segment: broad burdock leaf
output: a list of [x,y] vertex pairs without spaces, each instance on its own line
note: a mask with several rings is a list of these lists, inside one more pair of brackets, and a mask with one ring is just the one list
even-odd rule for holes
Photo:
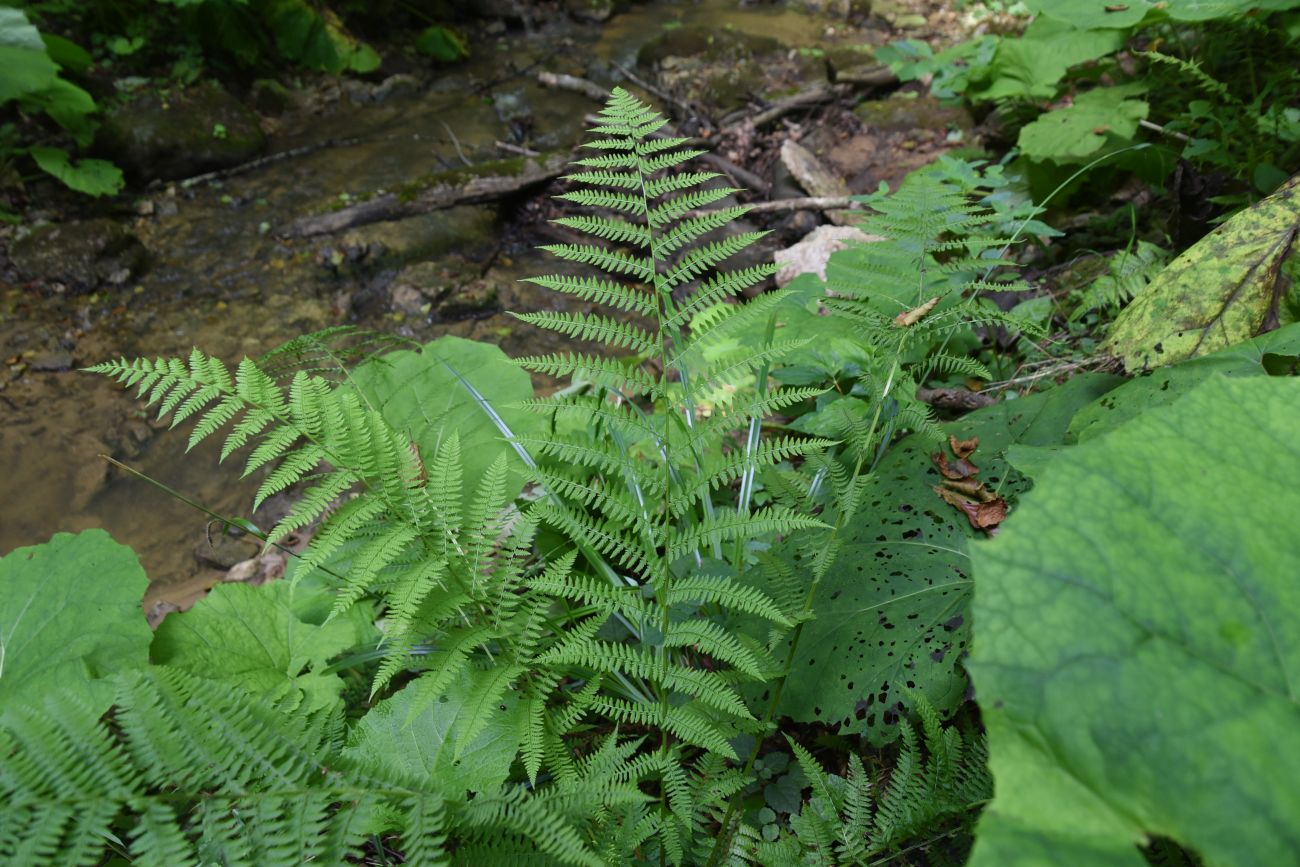
[[77,534],[59,533],[42,545],[19,548],[0,559],[0,708],[35,702],[47,691],[62,687],[101,712],[111,704],[113,689],[97,682],[110,675],[147,666],[151,634],[139,603],[149,582],[133,551],[97,528]]
[[466,792],[495,792],[506,780],[523,734],[524,710],[516,691],[502,696],[484,728],[467,744],[459,743],[464,730],[463,716],[475,679],[482,674],[464,674],[438,701],[420,702],[414,689],[401,689],[396,695],[375,705],[354,726],[344,753],[366,763],[391,770],[397,774],[417,780],[432,779],[447,794],[463,798]]
[[1153,836],[1168,837],[1200,854],[1206,865],[1295,865],[1300,841],[1300,546],[1294,519],[1300,509],[1300,378],[1212,378],[1169,406],[1160,407],[1055,458],[994,541],[973,546],[975,646],[969,665],[989,737],[996,796],[981,819],[972,867],[1066,864],[1076,867],[1142,867],[1139,847]]
[[[540,433],[546,426],[546,418],[521,406],[535,395],[529,375],[505,355],[498,347],[447,335],[424,346],[421,351],[397,351],[369,361],[355,370],[351,380],[394,428],[412,437],[426,460],[432,459],[440,443],[454,432],[459,435],[465,489],[474,491],[499,454],[508,453],[512,469],[523,469],[523,463],[502,432],[502,424],[518,436]],[[522,476],[516,475],[505,495],[512,497],[522,488]]]
[[[879,465],[863,499],[863,507],[850,524],[844,545],[818,591],[814,620],[806,624],[782,698],[781,713],[798,721],[836,724],[842,731],[861,733],[879,745],[897,739],[899,719],[910,705],[908,689],[923,695],[943,714],[958,706],[968,686],[962,662],[970,638],[968,540],[977,534],[967,517],[942,501],[933,490],[942,478],[929,457],[936,444],[914,434],[893,447]],[[1054,390],[982,409],[945,428],[960,440],[978,437],[981,445],[973,457],[981,468],[979,480],[1011,501],[1029,487],[1027,480],[1007,465],[1001,455],[1013,442],[1042,447],[1060,445],[1073,414],[1122,381],[1118,377],[1087,373]],[[777,550],[786,558],[798,557],[792,546]]]
[[1295,252],[1300,231],[1300,176],[1296,176],[1263,201],[1237,214],[1178,257],[1119,315],[1102,349],[1122,359],[1129,371],[1166,365],[1206,354],[1248,339],[1278,324],[1279,309],[1288,287],[1281,266]]
[[203,678],[226,681],[252,693],[276,701],[287,700],[290,706],[313,710],[332,706],[338,699],[344,683],[336,674],[323,672],[326,661],[359,643],[358,622],[340,618],[321,625],[308,622],[299,613],[309,606],[294,597],[316,592],[304,585],[294,589],[288,582],[278,581],[259,587],[243,584],[220,584],[188,611],[170,616],[159,626],[151,650],[154,661],[181,669]]
[[1145,91],[1145,86],[1131,84],[1098,88],[1076,96],[1069,106],[1046,112],[1020,130],[1018,144],[1024,154],[1031,159],[1066,164],[1083,163],[1093,158],[1109,144],[1126,143],[1135,136],[1140,121],[1147,117],[1149,106],[1146,101],[1130,97]]

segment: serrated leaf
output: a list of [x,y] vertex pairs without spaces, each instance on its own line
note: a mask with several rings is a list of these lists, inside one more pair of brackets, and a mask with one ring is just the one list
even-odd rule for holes
[[306,710],[332,706],[338,699],[343,683],[337,675],[322,672],[328,660],[355,645],[358,639],[355,623],[337,619],[320,626],[301,618],[295,593],[309,593],[304,584],[296,588],[279,580],[260,587],[243,584],[220,584],[188,611],[168,617],[157,629],[151,650],[155,662],[171,665],[202,677],[227,681],[256,694],[277,698],[291,698],[293,690],[302,690]]
[[439,787],[448,792],[494,792],[506,780],[523,733],[524,712],[517,694],[510,692],[500,697],[497,710],[489,716],[484,728],[462,749],[460,745],[461,726],[458,721],[470,694],[474,676],[465,672],[437,701],[429,702],[412,716],[415,690],[403,689],[391,698],[378,703],[361,718],[351,732],[345,752],[363,761],[420,779],[436,779]]
[[1177,258],[1119,315],[1102,349],[1121,358],[1130,371],[1165,365],[1209,353],[1253,337],[1276,319],[1278,305],[1287,291],[1281,265],[1294,253],[1300,229],[1300,174],[1262,201],[1232,217]]
[[1060,863],[1090,867],[1145,864],[1137,847],[1154,834],[1172,839],[1216,866],[1293,864],[1300,847],[1300,744],[1296,684],[1300,682],[1300,583],[1300,539],[1283,517],[1300,513],[1300,378],[1255,377],[1207,381],[1173,404],[1152,411],[1057,458],[996,539],[971,551],[978,586],[974,612],[979,631],[970,666],[989,735],[997,795],[982,817],[971,865],[981,867]]
[[147,667],[151,635],[139,605],[148,581],[132,549],[113,541],[107,532],[95,529],[76,534],[58,533],[42,545],[19,548],[0,559],[0,705],[34,702],[44,693],[59,686],[72,690],[95,708],[106,709],[112,701],[112,690],[98,687],[95,682],[114,673]]
[[1112,87],[1100,87],[1076,96],[1071,105],[1047,112],[1021,129],[1017,144],[1028,158],[1064,164],[1082,163],[1092,158],[1114,140],[1128,141],[1135,135],[1140,121],[1146,118],[1149,108],[1147,101],[1129,98],[1143,88],[1121,85]]

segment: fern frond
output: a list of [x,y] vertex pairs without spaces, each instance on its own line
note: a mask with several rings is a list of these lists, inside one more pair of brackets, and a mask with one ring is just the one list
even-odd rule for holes
[[519,314],[511,314],[524,322],[563,334],[574,339],[601,342],[616,348],[624,348],[640,355],[648,355],[656,349],[656,342],[652,336],[642,329],[614,319],[593,314],[571,313],[535,313]]
[[642,290],[599,278],[556,275],[557,276],[529,277],[524,280],[549,289],[571,295],[585,301],[606,305],[646,317],[654,316],[657,309],[653,296]]

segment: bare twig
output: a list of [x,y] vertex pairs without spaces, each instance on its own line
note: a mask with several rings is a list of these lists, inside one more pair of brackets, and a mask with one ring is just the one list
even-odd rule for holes
[[463,164],[467,166],[472,166],[471,161],[467,158],[462,149],[459,140],[449,125],[444,121],[439,121],[450,137],[456,151]]
[[794,210],[832,210],[861,208],[861,204],[856,202],[850,197],[800,197],[783,199],[755,204],[751,209],[751,213],[779,212]]
[[525,147],[501,141],[494,141],[494,145],[499,149],[508,153],[528,157],[536,157],[542,155],[538,151]]
[[495,200],[557,177],[567,164],[570,153],[554,152],[525,160],[522,165],[511,159],[479,164],[470,172],[461,170],[430,175],[407,185],[408,194],[386,192],[336,211],[298,219],[284,229],[282,237],[305,237],[330,233],[357,226],[401,219],[463,204],[479,204]]
[[841,86],[818,85],[777,101],[752,116],[744,116],[725,124],[723,128],[724,133],[733,131],[748,123],[757,128],[772,122],[796,110],[830,101],[840,95],[847,93],[847,89]]
[[850,84],[871,87],[880,87],[898,83],[897,75],[886,66],[877,66],[875,67],[858,67],[837,71],[834,79],[836,83]]
[[1170,130],[1158,124],[1141,118],[1138,122],[1139,126],[1145,129],[1176,139],[1185,143],[1191,141],[1190,137],[1180,132]]
[[604,103],[608,97],[608,93],[606,89],[586,79],[561,73],[555,73],[544,70],[537,72],[537,81],[547,87],[567,90],[584,95],[598,102]]
[[[178,187],[185,189],[204,183],[244,174],[268,165],[303,156],[322,150],[335,147],[347,147],[362,143],[366,139],[360,138],[334,139],[294,148],[268,155],[228,168],[212,171],[181,180],[176,183]],[[160,184],[165,182],[154,182]]]

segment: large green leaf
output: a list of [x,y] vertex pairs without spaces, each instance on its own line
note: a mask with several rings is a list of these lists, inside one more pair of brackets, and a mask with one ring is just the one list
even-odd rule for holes
[[1300,0],[1129,0],[1119,4],[1111,0],[1024,0],[1029,10],[1082,29],[1105,28],[1130,28],[1148,19],[1153,20],[1161,16],[1183,21],[1203,21],[1243,16],[1255,9],[1271,11],[1300,7]]
[[[933,488],[941,481],[928,456],[936,446],[914,434],[893,447],[881,462],[864,497],[864,508],[849,524],[842,549],[818,592],[814,620],[804,627],[791,674],[784,688],[781,712],[799,721],[831,723],[884,743],[896,738],[899,713],[909,704],[905,691],[918,690],[944,713],[956,706],[967,688],[962,663],[970,632],[968,612],[971,588],[966,550],[973,532],[967,519],[938,498]],[[1001,455],[1013,442],[1042,446],[1061,444],[1073,413],[1122,381],[1117,377],[1091,373],[1051,391],[999,404],[972,414],[946,428],[959,438],[980,437],[980,446],[974,457],[986,485],[1011,499],[1029,487],[1026,479],[1006,465]]]
[[[522,461],[509,445],[501,430],[503,425],[516,435],[538,432],[545,428],[546,418],[521,408],[519,404],[534,397],[530,376],[515,364],[496,346],[447,335],[426,345],[421,351],[398,351],[367,362],[354,372],[353,381],[396,429],[408,433],[428,459],[451,431],[459,433],[466,491],[473,491],[485,472],[504,450],[509,453],[512,468],[522,468]],[[506,493],[513,497],[522,483]]]
[[1300,323],[1296,323],[1208,355],[1158,369],[1137,377],[1108,393],[1076,415],[1070,425],[1071,438],[1081,442],[1106,432],[1153,407],[1170,403],[1213,376],[1259,376],[1293,372],[1300,354]]
[[979,81],[972,81],[971,94],[977,98],[990,100],[1007,99],[1053,99],[1058,85],[1071,67],[1116,51],[1123,45],[1124,34],[1117,30],[1079,30],[1044,16],[1030,24],[1022,38],[1003,39],[999,44],[992,63],[987,71],[979,73]]
[[59,533],[42,545],[16,549],[0,560],[0,708],[12,703],[36,701],[42,693],[61,686],[77,692],[92,708],[106,709],[112,700],[112,688],[94,684],[102,677],[147,665],[151,635],[140,606],[148,581],[133,551],[98,529],[75,534]]
[[1028,158],[1066,164],[1085,162],[1092,158],[1110,142],[1131,140],[1137,131],[1139,121],[1146,118],[1149,107],[1145,101],[1129,97],[1145,89],[1139,85],[1121,85],[1110,87],[1100,87],[1077,96],[1069,106],[1044,113],[1021,130],[1017,144]]
[[355,620],[339,619],[320,625],[308,621],[312,600],[295,598],[297,589],[310,596],[313,590],[291,587],[288,581],[275,581],[259,588],[244,584],[220,584],[189,611],[164,619],[154,638],[152,653],[155,662],[171,665],[206,678],[229,681],[250,692],[297,706],[300,698],[308,710],[326,707],[337,701],[343,684],[339,676],[322,671],[329,659],[354,646],[360,638]]
[[1052,864],[1116,867],[1145,864],[1136,847],[1151,835],[1165,836],[1200,853],[1207,865],[1295,865],[1300,843],[1300,588],[1300,539],[1293,522],[1300,509],[1300,379],[1285,377],[1217,378],[1202,384],[1171,405],[1157,408],[1056,458],[994,541],[974,546],[976,640],[970,667],[989,735],[997,795],[980,822],[972,866],[985,867]]
[[[352,730],[346,752],[367,764],[380,766],[416,779],[434,778],[446,792],[494,792],[507,778],[521,738],[523,711],[517,696],[510,691],[501,698],[485,727],[466,746],[459,745],[456,723],[472,690],[472,678],[468,675],[463,677],[435,702],[418,701],[415,690],[409,687],[372,707]],[[412,717],[411,712],[417,703],[424,707]]]
[[37,29],[30,24],[22,10],[0,6],[0,105],[46,88],[57,79],[58,67],[48,55],[46,47]]
[[122,189],[124,182],[122,171],[110,162],[96,159],[85,159],[73,164],[66,149],[51,147],[31,147],[30,154],[41,169],[55,177],[73,190],[92,196],[114,195]]
[[1187,358],[1204,355],[1255,336],[1272,321],[1274,325],[1287,287],[1282,274],[1282,263],[1293,253],[1300,230],[1300,176],[1294,177],[1266,199],[1232,217],[1172,262],[1118,317],[1102,349],[1121,358],[1130,371],[1170,364]]
[[314,69],[336,73],[351,71],[363,73],[374,71],[380,64],[380,58],[373,48],[352,36],[333,12],[314,8],[307,0],[264,0],[261,12],[283,55]]

